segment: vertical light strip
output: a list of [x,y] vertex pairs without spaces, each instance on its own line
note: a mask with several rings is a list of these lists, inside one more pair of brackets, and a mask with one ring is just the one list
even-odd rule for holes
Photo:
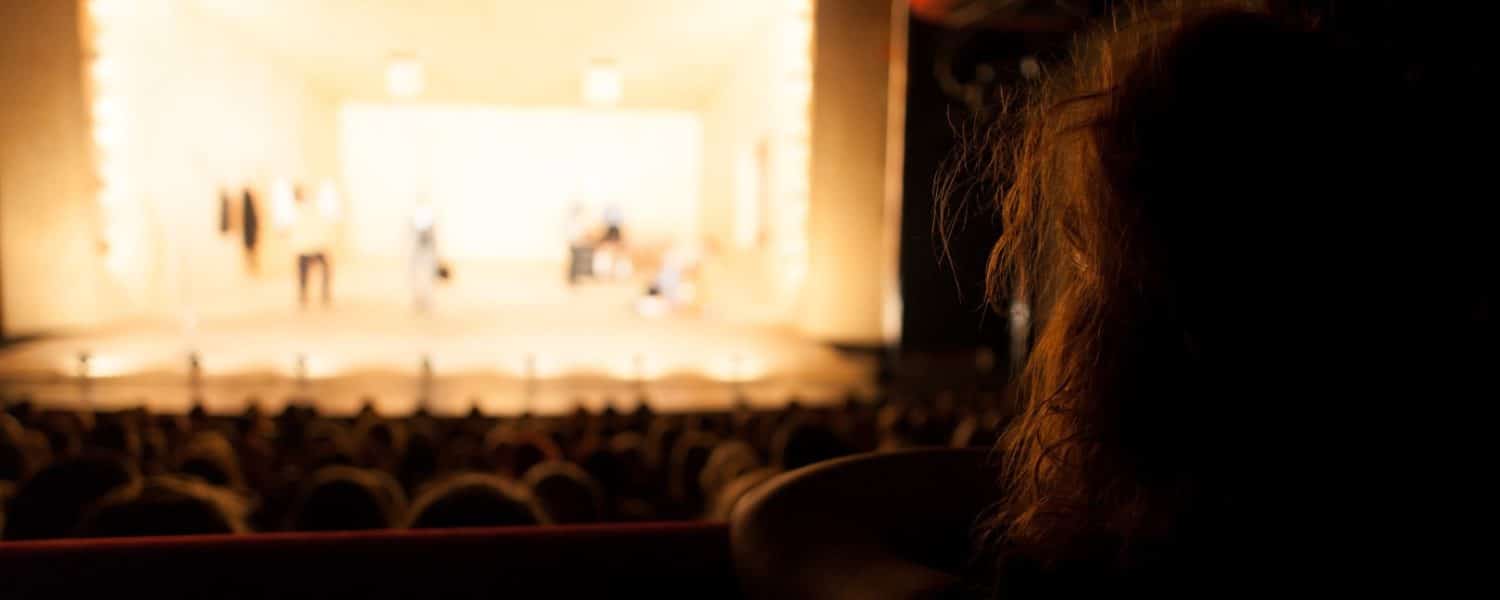
[[885,344],[893,346],[899,343],[902,332],[903,299],[901,293],[900,265],[902,214],[904,202],[904,154],[908,65],[908,41],[909,7],[907,0],[890,0],[892,7],[890,38],[891,55],[888,70],[887,112],[884,192],[885,196],[882,238],[883,264],[881,285],[882,337]]
[[774,229],[771,233],[771,250],[777,274],[778,295],[789,310],[797,302],[809,268],[808,217],[810,198],[811,121],[814,37],[813,14],[815,0],[783,0],[777,20],[773,78],[778,90],[775,100],[774,124],[770,146],[770,164]]
[[130,193],[127,145],[131,139],[130,122],[124,82],[126,76],[122,48],[133,6],[129,0],[87,0],[87,40],[91,49],[86,86],[91,98],[89,105],[93,133],[95,166],[99,186],[97,192],[99,238],[108,270],[118,276],[124,276],[128,263],[126,220]]

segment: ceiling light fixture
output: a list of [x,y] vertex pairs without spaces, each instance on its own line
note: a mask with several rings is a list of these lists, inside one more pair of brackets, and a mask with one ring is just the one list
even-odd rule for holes
[[622,97],[622,77],[618,67],[613,60],[595,60],[589,64],[585,70],[583,82],[583,95],[586,103],[593,106],[610,107],[617,105]]
[[386,70],[386,85],[388,93],[393,97],[403,99],[413,98],[423,93],[425,86],[425,71],[423,63],[419,60],[409,55],[398,55],[391,57]]

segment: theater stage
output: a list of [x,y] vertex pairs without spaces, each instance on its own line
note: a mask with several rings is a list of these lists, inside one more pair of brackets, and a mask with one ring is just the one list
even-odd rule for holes
[[368,398],[380,411],[396,414],[413,411],[423,402],[431,413],[461,413],[476,405],[485,413],[562,412],[577,406],[632,408],[643,391],[658,411],[727,408],[740,396],[757,405],[777,405],[796,395],[808,404],[836,400],[852,390],[869,392],[874,380],[874,360],[848,355],[800,336],[788,326],[727,318],[711,308],[655,318],[643,317],[633,308],[645,278],[568,288],[554,267],[458,267],[453,284],[440,289],[434,313],[420,316],[413,310],[402,264],[337,265],[333,305],[296,309],[293,282],[267,276],[234,297],[198,307],[174,322],[134,322],[17,342],[0,350],[0,384],[7,399],[29,396],[51,405],[89,405],[106,410],[144,404],[157,411],[187,411],[198,397],[210,412],[238,412],[253,398],[271,410],[296,397],[310,398],[329,413],[355,412]]

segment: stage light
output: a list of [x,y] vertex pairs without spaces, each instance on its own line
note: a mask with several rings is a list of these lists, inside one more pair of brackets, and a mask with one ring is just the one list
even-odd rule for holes
[[110,159],[121,150],[125,142],[124,121],[126,111],[123,101],[115,96],[101,94],[95,98],[92,109],[95,142],[100,149],[101,175],[104,167],[102,163]]
[[103,20],[125,16],[126,11],[130,9],[130,0],[90,0],[88,3],[88,9],[91,16],[98,20]]
[[93,62],[90,71],[95,83],[102,87],[117,82],[120,77],[120,73],[122,68],[117,60],[107,56],[102,56]]
[[96,57],[88,67],[91,84],[90,110],[95,168],[99,183],[95,199],[99,213],[97,238],[106,271],[118,277],[127,278],[133,257],[138,255],[125,209],[131,195],[125,182],[126,168],[123,158],[129,154],[127,145],[130,141],[126,125],[129,115],[123,92],[126,74],[122,57],[127,56],[125,36],[139,6],[132,0],[91,0],[85,5],[93,23],[91,44]]
[[596,60],[586,68],[583,81],[583,95],[585,100],[589,105],[601,107],[611,107],[618,104],[622,96],[622,76],[618,68],[613,61],[605,60]]
[[93,115],[96,122],[101,123],[117,123],[122,119],[125,112],[123,105],[123,101],[116,97],[100,96],[95,99],[93,107]]
[[425,89],[425,71],[423,63],[414,57],[402,55],[397,55],[390,60],[386,70],[386,84],[388,93],[395,98],[404,99],[410,99],[422,94]]
[[124,376],[136,374],[140,372],[149,365],[136,355],[118,354],[100,354],[85,350],[76,353],[66,365],[58,363],[59,373],[70,368],[77,378],[86,380]]
[[115,125],[101,124],[95,127],[94,135],[96,144],[103,150],[112,152],[121,148],[124,143],[125,135],[122,127]]

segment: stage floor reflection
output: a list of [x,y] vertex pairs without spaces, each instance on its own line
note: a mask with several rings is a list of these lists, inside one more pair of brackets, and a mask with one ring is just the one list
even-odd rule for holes
[[789,327],[716,318],[700,311],[651,318],[640,315],[633,305],[642,288],[639,279],[569,288],[556,279],[492,275],[440,295],[433,314],[417,314],[397,281],[371,285],[372,276],[345,272],[346,292],[330,306],[298,310],[289,300],[296,295],[284,282],[266,284],[266,305],[277,295],[289,306],[258,309],[247,299],[239,314],[204,314],[170,323],[138,322],[14,343],[0,351],[0,385],[9,399],[27,395],[52,405],[86,403],[105,410],[144,404],[155,410],[179,411],[201,401],[210,412],[236,412],[257,401],[270,410],[304,397],[329,413],[348,413],[371,401],[379,411],[399,415],[423,407],[436,414],[462,413],[476,407],[487,413],[560,413],[581,404],[596,409],[608,403],[627,410],[644,394],[658,411],[725,409],[741,398],[757,405],[781,404],[794,396],[807,403],[833,402],[851,391],[869,392],[874,380],[873,359],[851,356],[802,337]]

